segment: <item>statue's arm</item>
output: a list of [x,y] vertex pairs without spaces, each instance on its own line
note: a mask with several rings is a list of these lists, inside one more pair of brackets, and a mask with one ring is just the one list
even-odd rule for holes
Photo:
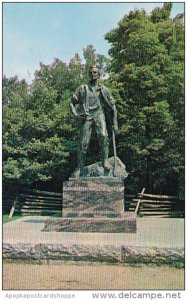
[[77,105],[80,104],[80,100],[82,96],[82,86],[78,87],[75,93],[75,94],[72,95],[70,103],[70,109],[72,113],[74,116],[75,117],[77,118],[78,116],[77,109]]
[[73,95],[70,102],[70,107],[71,113],[75,116],[73,117],[77,117],[77,111],[75,106],[76,106],[77,103],[78,105],[78,99],[76,94],[73,94]]

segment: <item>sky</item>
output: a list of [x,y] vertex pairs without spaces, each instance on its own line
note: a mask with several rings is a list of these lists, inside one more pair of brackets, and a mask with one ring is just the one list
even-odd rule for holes
[[[152,2],[146,3],[137,2],[123,3],[107,3],[68,3],[49,3],[45,2],[41,3],[9,3],[3,3],[3,73],[8,77],[18,75],[19,79],[26,79],[27,83],[31,83],[34,77],[34,73],[39,67],[39,63],[50,64],[54,61],[54,58],[58,58],[67,63],[78,52],[82,59],[83,49],[88,45],[92,44],[95,48],[97,53],[107,55],[110,46],[104,37],[107,32],[116,27],[121,18],[130,11],[136,8],[140,9],[144,8],[149,14],[154,7],[161,7],[163,3]],[[171,16],[174,17],[179,13],[184,13],[184,3],[177,2],[173,4]]]

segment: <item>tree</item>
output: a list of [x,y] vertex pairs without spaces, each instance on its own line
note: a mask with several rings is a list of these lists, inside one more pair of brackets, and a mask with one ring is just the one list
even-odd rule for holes
[[164,21],[169,19],[169,18],[171,11],[172,7],[172,3],[171,2],[169,3],[164,3],[162,8],[157,7],[152,11],[151,18],[152,22],[156,23]]
[[7,79],[5,76],[3,79],[3,179],[5,183],[14,181],[18,182],[21,174],[18,164],[18,158],[20,155],[24,156],[25,152],[23,148],[23,140],[19,133],[22,127],[23,127],[24,111],[25,104],[24,101],[28,96],[27,91],[28,86],[25,81],[19,81],[17,76]]
[[54,118],[56,94],[45,87],[42,82],[36,83],[31,95],[29,96],[25,88],[25,94],[21,98],[22,87],[22,83],[17,81],[12,85],[7,84],[9,80],[5,79],[5,86],[9,86],[5,94],[5,102],[6,104],[8,94],[13,94],[13,98],[8,100],[10,104],[4,106],[3,139],[3,177],[5,183],[27,184],[30,185],[37,182],[44,181],[48,181],[57,175],[59,176],[67,163],[67,158],[69,154],[64,142],[65,138],[59,136],[54,130]]
[[[179,177],[179,170],[183,173],[184,164],[183,160],[184,156],[183,148],[184,144],[184,84],[183,80],[184,76],[184,28],[183,23],[179,20],[175,21],[169,18],[172,4],[165,4],[161,9],[154,9],[150,17],[144,10],[136,10],[131,12],[127,15],[118,23],[118,27],[106,34],[106,39],[111,43],[110,56],[110,83],[116,95],[119,117],[120,132],[118,138],[118,153],[127,166],[131,173],[129,180],[129,185],[132,191],[139,190],[144,186],[151,192],[163,192],[178,193],[180,188],[178,183]],[[176,138],[180,131],[180,147],[176,147]]]

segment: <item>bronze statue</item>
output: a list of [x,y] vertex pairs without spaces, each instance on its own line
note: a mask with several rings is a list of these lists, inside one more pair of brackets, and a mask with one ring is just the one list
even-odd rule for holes
[[117,113],[116,109],[115,102],[107,88],[99,84],[100,71],[98,66],[92,66],[89,71],[90,81],[88,85],[81,85],[76,91],[71,100],[70,105],[71,110],[73,114],[77,119],[79,128],[79,139],[80,137],[78,148],[78,166],[80,170],[80,176],[84,176],[84,168],[87,150],[88,148],[91,136],[93,123],[95,127],[101,149],[102,163],[106,175],[110,167],[108,162],[109,146],[108,134],[106,122],[106,114],[110,114],[112,117],[112,123],[113,131],[118,131],[117,118]]

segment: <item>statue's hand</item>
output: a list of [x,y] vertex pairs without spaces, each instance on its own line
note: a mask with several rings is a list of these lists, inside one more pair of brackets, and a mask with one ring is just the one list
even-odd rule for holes
[[70,106],[70,108],[71,112],[76,119],[77,117],[77,113],[76,109],[71,101]]
[[86,120],[89,115],[84,113],[80,114],[76,116],[83,121],[87,121]]
[[78,103],[78,99],[76,95],[74,93],[71,98],[71,100],[73,104],[77,104]]

